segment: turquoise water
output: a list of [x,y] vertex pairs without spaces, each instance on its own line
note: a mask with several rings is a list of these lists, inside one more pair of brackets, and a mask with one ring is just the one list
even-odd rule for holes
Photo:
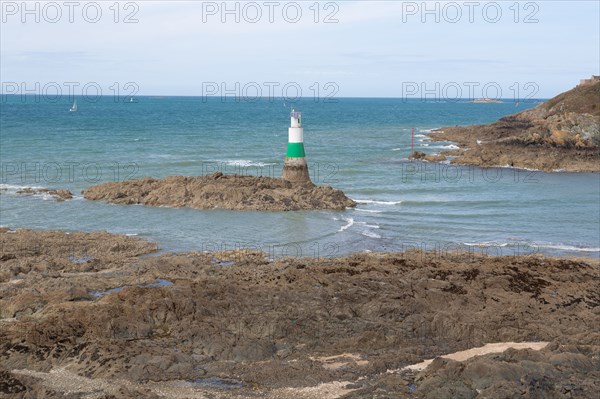
[[[80,190],[101,182],[153,176],[208,174],[218,170],[228,173],[280,176],[287,140],[290,106],[281,100],[237,101],[230,99],[190,97],[139,97],[137,103],[114,102],[110,96],[93,103],[79,98],[77,113],[69,113],[70,100],[52,102],[32,97],[5,96],[0,104],[1,158],[0,224],[7,227],[76,230],[103,230],[140,236],[158,243],[163,250],[188,251],[250,247],[263,249],[272,256],[327,256],[366,251],[393,251],[416,247],[441,251],[461,247],[481,252],[506,255],[538,252],[553,255],[600,257],[600,179],[598,174],[546,173],[505,168],[484,169],[407,161],[411,144],[411,127],[415,127],[415,148],[431,154],[452,147],[452,143],[432,143],[423,135],[431,129],[452,125],[486,123],[537,104],[521,103],[517,109],[514,102],[487,104],[390,99],[339,99],[334,104],[302,99],[293,105],[302,111],[306,153],[313,181],[341,189],[360,203],[356,209],[339,212],[247,212],[119,206],[81,199]],[[19,187],[67,188],[78,195],[73,201],[52,202],[44,196],[16,196]]]

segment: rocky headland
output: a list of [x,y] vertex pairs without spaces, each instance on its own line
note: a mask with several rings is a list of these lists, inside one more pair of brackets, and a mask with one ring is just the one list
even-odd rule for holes
[[457,143],[462,149],[442,152],[444,156],[457,156],[451,162],[484,167],[507,166],[548,171],[600,172],[600,82],[578,86],[528,110],[501,118],[497,122],[487,125],[442,128],[430,134],[433,141],[452,141]]
[[[600,280],[598,261],[527,256],[492,257],[470,252],[458,253],[419,252],[358,254],[342,258],[287,258],[272,260],[259,251],[238,251],[158,254],[156,245],[138,238],[112,234],[0,229],[0,397],[13,399],[48,398],[86,399],[165,398],[309,398],[313,399],[529,397],[534,398],[594,398],[600,390]],[[506,344],[491,352],[480,349],[487,343],[524,343],[506,351]],[[474,348],[481,356],[466,358],[464,352],[443,358],[439,356]]]
[[187,177],[183,176],[171,176],[163,179],[147,178],[117,182],[106,183],[91,187],[82,192],[87,200],[100,200],[116,204],[140,204],[152,206],[187,207],[201,209],[217,209],[273,211],[312,210],[342,210],[357,205],[341,191],[328,186],[318,186],[310,182],[304,183],[294,183],[279,178],[233,175],[226,175],[218,172],[208,176]]

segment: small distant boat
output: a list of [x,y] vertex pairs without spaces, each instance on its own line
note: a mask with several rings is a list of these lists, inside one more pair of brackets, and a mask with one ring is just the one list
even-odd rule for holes
[[74,102],[70,109],[69,108],[69,112],[76,112],[77,110],[77,104],[75,99]]
[[130,97],[129,100],[125,100],[126,103],[136,103],[138,102],[136,98],[135,100],[133,97]]

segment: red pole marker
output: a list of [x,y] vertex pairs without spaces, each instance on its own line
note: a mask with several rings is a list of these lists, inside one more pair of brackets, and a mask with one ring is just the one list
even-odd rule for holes
[[411,150],[411,158],[414,158],[414,128],[412,128],[412,133]]

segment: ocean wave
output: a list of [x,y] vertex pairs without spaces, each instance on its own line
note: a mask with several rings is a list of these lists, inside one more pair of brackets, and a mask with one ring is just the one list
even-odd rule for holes
[[509,244],[505,242],[500,243],[496,242],[485,242],[475,243],[465,242],[462,244],[467,246],[486,247],[505,247]]
[[400,151],[403,149],[401,148],[393,148],[392,151]]
[[15,194],[19,191],[26,189],[38,190],[42,189],[46,189],[45,187],[37,186],[23,186],[7,184],[0,184],[0,192],[2,192],[6,194]]
[[277,165],[277,163],[255,162],[257,161],[247,160],[226,160],[224,161],[223,161],[226,165],[240,167],[262,167],[272,165]]
[[[56,199],[55,196],[46,192],[41,192],[38,190],[49,190],[45,187],[39,186],[23,186],[7,184],[0,184],[0,194],[17,195],[24,195],[44,199],[42,200],[51,201]],[[33,190],[38,192],[29,193],[25,193],[19,194],[18,192],[24,190]]]
[[371,213],[381,213],[384,211],[378,210],[373,210],[357,208],[354,208],[355,211]]
[[380,229],[380,226],[378,225],[372,225],[365,223],[364,226],[369,228],[376,229]]
[[391,206],[396,205],[398,205],[402,203],[402,201],[385,201],[366,199],[353,199],[356,203],[367,204],[387,205]]
[[494,166],[498,168],[509,169],[517,169],[529,171],[542,171],[539,169],[523,167],[516,167],[506,164],[507,165],[502,165]]
[[364,236],[371,238],[379,239],[382,238],[380,235],[369,231],[363,231],[360,233]]
[[354,219],[350,217],[351,218],[342,218],[343,220],[347,222],[347,224],[341,227],[340,228],[338,231],[341,232],[351,227],[354,223]]
[[535,247],[553,249],[561,250],[566,251],[589,252],[600,252],[600,248],[586,247],[579,247],[570,245],[554,244],[534,244],[531,246]]
[[489,241],[487,242],[464,242],[461,244],[466,246],[481,247],[505,247],[511,245],[515,245],[528,246],[532,248],[539,248],[552,249],[564,251],[585,252],[600,252],[600,248],[592,247],[580,247],[572,245],[560,244],[541,244],[533,242],[529,243],[529,242],[523,243],[525,242],[499,242]]
[[456,145],[452,144],[448,144],[450,145],[445,145],[440,147],[440,148],[449,149],[459,149],[460,147]]
[[369,224],[366,222],[360,221],[355,223],[369,228],[379,229],[381,227],[378,225]]

